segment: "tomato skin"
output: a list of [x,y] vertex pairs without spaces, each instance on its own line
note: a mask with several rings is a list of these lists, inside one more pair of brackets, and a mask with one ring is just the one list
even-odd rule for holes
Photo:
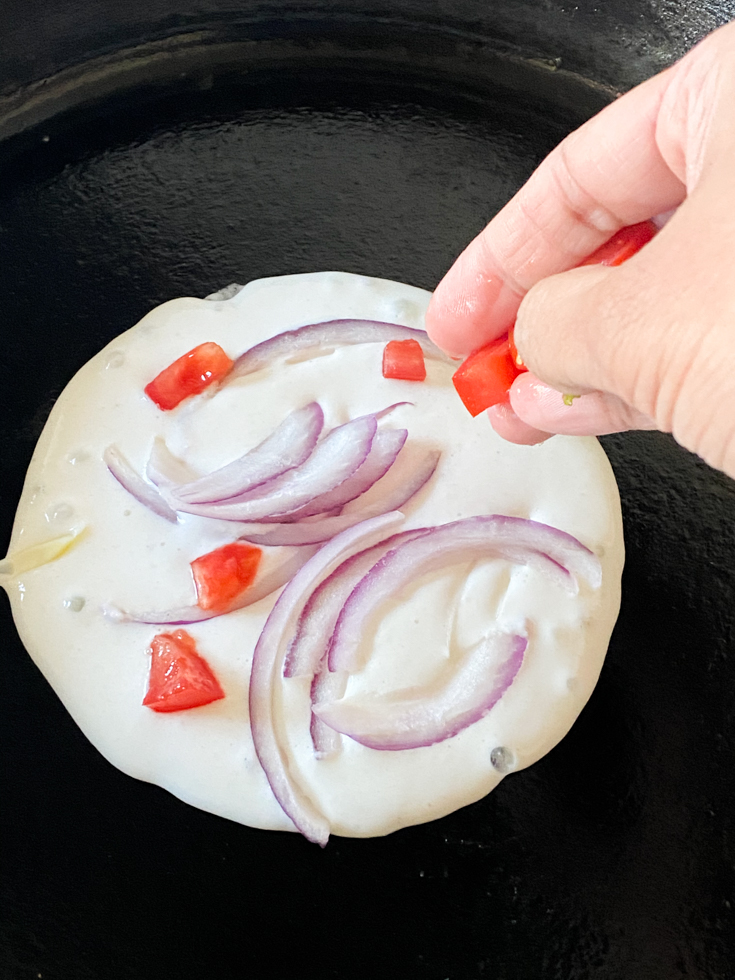
[[194,639],[184,630],[177,630],[172,633],[157,634],[150,645],[151,661],[148,690],[142,703],[156,712],[171,712],[189,709],[209,704],[226,696],[208,664],[197,652]]
[[657,232],[656,226],[651,221],[647,221],[622,228],[616,233],[604,244],[582,262],[579,266],[598,265],[616,267],[622,264],[637,252],[654,237]]
[[414,339],[388,341],[383,353],[382,372],[384,378],[414,381],[423,381],[426,377],[426,370],[423,351],[418,341]]
[[514,380],[522,371],[514,362],[511,352],[507,335],[472,353],[460,366],[453,376],[453,383],[461,399],[472,416],[476,416],[491,406],[508,400],[508,392]]
[[231,369],[233,362],[219,345],[213,342],[204,342],[180,357],[158,374],[144,389],[149,398],[160,408],[167,411],[177,407],[184,399],[202,392],[210,385],[222,379]]
[[227,610],[231,604],[255,579],[262,554],[262,549],[242,541],[237,541],[216,549],[192,561],[191,567],[197,592],[198,604],[202,609],[223,612]]

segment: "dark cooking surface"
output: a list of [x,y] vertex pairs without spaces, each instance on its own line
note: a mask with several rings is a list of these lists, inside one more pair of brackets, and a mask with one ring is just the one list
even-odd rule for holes
[[[253,831],[187,807],[157,788],[132,781],[109,766],[84,739],[23,651],[2,601],[2,772],[0,967],[1,980],[114,980],[270,978],[565,980],[728,980],[735,975],[734,731],[735,486],[656,434],[607,438],[622,491],[628,549],[622,612],[599,686],[569,737],[541,763],[506,780],[492,796],[441,821],[371,841],[333,839],[324,852],[293,835]],[[69,119],[54,119],[0,159],[0,293],[4,343],[0,353],[0,522],[5,545],[26,464],[54,395],[91,354],[161,300],[265,275],[336,267],[432,287],[450,262],[565,131],[561,122],[455,88],[443,91],[366,69],[351,74],[306,68],[207,81],[173,95],[130,92]]]

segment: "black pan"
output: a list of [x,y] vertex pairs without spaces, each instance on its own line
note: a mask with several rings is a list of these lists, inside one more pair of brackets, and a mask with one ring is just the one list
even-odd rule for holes
[[[119,774],[86,742],[19,644],[5,600],[1,608],[2,773],[0,976],[3,980],[204,980],[383,977],[404,980],[573,980],[727,980],[735,976],[735,724],[735,485],[658,433],[613,436],[603,440],[621,486],[628,554],[622,610],[599,685],[569,736],[539,764],[506,780],[490,797],[443,820],[370,841],[333,838],[325,852],[294,835],[250,830],[185,806],[161,790]],[[34,443],[56,395],[84,360],[160,301],[262,276],[336,268],[433,287],[456,255],[563,135],[623,89],[669,63],[703,33],[735,12],[729,3],[462,2],[304,3],[293,9],[252,3],[80,2],[3,0],[0,21],[0,412],[0,522],[4,546]]]

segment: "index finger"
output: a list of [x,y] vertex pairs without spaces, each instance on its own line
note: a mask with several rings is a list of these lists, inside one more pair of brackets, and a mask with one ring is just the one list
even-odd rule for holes
[[433,341],[454,356],[464,356],[507,331],[526,292],[541,279],[576,266],[621,227],[641,221],[677,206],[685,197],[685,184],[666,162],[657,143],[657,121],[662,99],[678,67],[673,67],[625,94],[570,135],[548,156],[522,188],[457,259],[434,293],[427,315],[427,328]]

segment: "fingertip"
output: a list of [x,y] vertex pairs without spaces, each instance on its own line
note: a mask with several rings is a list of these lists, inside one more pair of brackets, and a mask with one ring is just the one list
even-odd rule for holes
[[655,422],[647,416],[629,406],[616,396],[600,391],[593,391],[571,398],[541,381],[534,374],[526,373],[517,378],[510,391],[510,403],[513,411],[526,425],[557,434],[576,435],[601,435],[633,429],[656,429]]
[[541,431],[529,425],[517,416],[509,403],[501,403],[488,409],[486,413],[495,432],[507,441],[520,445],[530,446],[538,444],[551,438],[551,433]]
[[512,324],[522,298],[508,286],[497,272],[485,266],[481,260],[481,250],[476,239],[460,256],[438,285],[431,299],[426,316],[426,328],[431,340],[452,356],[464,357],[505,333]]

